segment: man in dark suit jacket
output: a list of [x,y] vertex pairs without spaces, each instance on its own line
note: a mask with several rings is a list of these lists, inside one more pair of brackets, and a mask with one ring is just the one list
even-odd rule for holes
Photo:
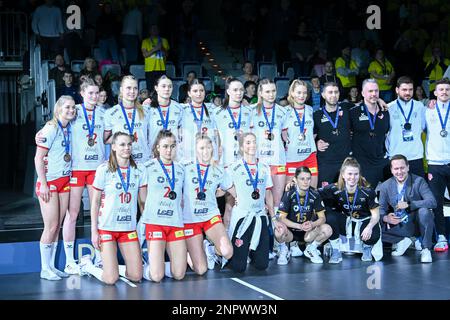
[[434,217],[432,209],[436,207],[436,201],[427,183],[423,178],[413,174],[409,174],[409,167],[407,159],[402,155],[394,155],[390,161],[390,168],[393,176],[381,184],[379,201],[380,219],[382,222],[382,242],[397,244],[397,248],[392,252],[392,256],[402,256],[412,242],[409,237],[414,236],[416,225],[419,225],[422,241],[421,262],[432,262],[431,252],[432,244],[432,235],[434,228]]

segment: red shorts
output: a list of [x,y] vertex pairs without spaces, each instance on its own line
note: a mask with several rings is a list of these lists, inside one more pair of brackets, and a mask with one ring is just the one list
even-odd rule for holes
[[112,231],[98,230],[99,235],[100,239],[100,243],[103,243],[110,242],[114,241],[118,243],[136,242],[140,241],[138,239],[137,232],[135,231],[127,231],[123,232],[119,231]]
[[181,240],[185,240],[184,228],[168,226],[155,225],[149,224],[145,224],[145,228],[146,240],[153,241],[161,241],[172,242]]
[[317,157],[316,152],[314,152],[306,159],[302,161],[296,162],[291,162],[287,163],[286,167],[287,169],[287,176],[294,176],[295,172],[298,167],[305,166],[309,168],[312,176],[318,176],[318,170]]
[[286,173],[286,166],[282,165],[270,165],[271,175],[285,175]]
[[[62,177],[51,181],[47,181],[47,185],[51,193],[52,192],[61,193],[65,193],[70,192],[70,187],[69,183],[70,177],[66,176],[67,177]],[[36,184],[35,188],[35,192],[37,196],[38,198],[40,193],[39,191],[41,184],[42,183],[38,181]]]
[[95,175],[96,170],[93,170],[89,171],[72,171],[72,176],[70,180],[70,186],[73,187],[83,187],[86,185],[92,185],[94,181]]
[[196,223],[189,223],[185,224],[184,231],[185,237],[188,238],[201,234],[204,230],[205,232],[208,230],[212,227],[217,224],[222,223],[222,219],[220,215],[216,215],[208,221]]

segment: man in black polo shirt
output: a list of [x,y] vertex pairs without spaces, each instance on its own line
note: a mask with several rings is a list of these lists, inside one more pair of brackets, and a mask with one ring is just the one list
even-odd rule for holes
[[333,82],[324,83],[322,95],[325,101],[325,106],[313,113],[314,123],[314,132],[318,151],[317,155],[319,176],[318,186],[322,187],[326,185],[337,181],[339,170],[344,159],[350,154],[351,148],[350,123],[348,106],[338,105],[339,95],[339,89],[337,84]]
[[353,156],[357,159],[361,166],[362,174],[375,190],[379,182],[383,182],[389,175],[388,160],[386,157],[385,141],[387,132],[389,131],[390,123],[389,113],[382,110],[378,104],[379,96],[379,88],[375,79],[365,79],[362,85],[362,95],[364,99],[360,105],[355,106],[350,109],[350,119],[352,134],[352,146]]

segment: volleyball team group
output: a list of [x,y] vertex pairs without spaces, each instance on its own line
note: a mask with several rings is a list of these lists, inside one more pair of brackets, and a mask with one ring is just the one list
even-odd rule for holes
[[[425,181],[423,131],[428,135],[425,144],[428,167],[438,166],[447,171],[443,176],[444,189],[432,188],[434,208],[427,208],[430,231],[424,236],[422,228],[412,228],[414,234],[400,236],[398,245],[413,235],[422,240],[421,262],[431,262],[431,235],[435,240],[434,251],[448,250],[442,207],[445,187],[449,183],[450,143],[446,125],[449,115],[450,81],[446,78],[436,82],[435,99],[428,107],[412,99],[413,83],[408,77],[399,77],[396,90],[398,98],[390,103],[380,100],[378,85],[372,78],[362,83],[363,102],[359,105],[340,103],[337,83],[325,83],[322,89],[323,107],[315,112],[305,102],[308,97],[308,85],[300,80],[293,80],[288,93],[289,106],[283,107],[276,103],[276,86],[272,80],[262,79],[257,86],[258,102],[253,106],[244,102],[244,85],[236,78],[227,78],[223,106],[205,103],[205,87],[199,80],[192,81],[188,88],[189,104],[180,104],[172,100],[172,82],[166,75],[159,78],[149,99],[140,104],[138,98],[138,82],[133,76],[126,76],[121,81],[119,103],[108,109],[98,106],[99,87],[89,78],[79,86],[83,103],[76,106],[71,96],[61,96],[55,104],[53,117],[36,135],[35,165],[38,178],[36,188],[45,227],[40,240],[41,279],[58,280],[71,274],[90,274],[106,284],[114,284],[121,276],[135,283],[145,279],[159,283],[165,276],[183,280],[188,266],[200,276],[217,265],[239,272],[245,271],[249,263],[259,270],[267,269],[275,246],[278,252],[278,264],[287,264],[291,256],[305,256],[313,263],[323,263],[324,252],[318,250],[326,243],[330,248],[328,263],[341,263],[343,252],[351,247],[361,254],[362,261],[380,260],[383,256],[383,232],[418,220],[418,208],[412,207],[406,187],[411,179],[422,179],[426,188],[431,181]],[[95,263],[90,255],[74,258],[75,226],[85,186],[89,194],[91,218],[91,242],[102,258]],[[388,209],[379,205],[375,187],[390,177],[397,180],[396,205]],[[61,226],[66,262],[64,272],[55,268],[55,257]],[[225,209],[220,212],[217,200],[224,196]],[[119,266],[118,248],[125,264]],[[405,249],[393,247],[394,253]]]

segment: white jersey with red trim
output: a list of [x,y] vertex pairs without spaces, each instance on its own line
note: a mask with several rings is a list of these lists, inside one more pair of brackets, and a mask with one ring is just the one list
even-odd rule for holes
[[[167,226],[180,227],[184,227],[181,205],[184,177],[184,167],[177,163],[174,163],[175,177],[175,188],[172,190],[169,182],[158,160],[159,159],[152,159],[144,164],[147,176],[148,193],[145,208],[142,215],[143,223],[147,224]],[[165,165],[169,178],[172,179],[172,165]],[[172,201],[169,197],[169,193],[174,190],[176,194],[176,198]]]
[[[167,129],[174,133],[177,138],[178,136],[178,129],[181,125],[182,116],[183,110],[182,106],[178,102],[171,100],[169,106],[161,106],[161,110],[165,121],[167,120],[167,114],[169,110],[169,123]],[[159,131],[163,129],[163,123],[160,116],[158,109],[153,107],[149,106],[149,141],[150,149],[152,149],[157,136]]]
[[[183,217],[184,223],[195,223],[208,221],[213,217],[220,214],[216,197],[216,191],[219,187],[223,190],[228,190],[233,186],[232,182],[224,176],[224,169],[219,166],[209,166],[207,179],[203,191],[206,196],[205,200],[198,200],[197,195],[200,190],[197,168],[197,162],[193,161],[189,161],[182,164],[184,168],[185,175],[183,189]],[[201,176],[203,181],[207,167],[206,165],[200,165]]]
[[[149,133],[149,113],[148,106],[143,106],[144,114],[144,118],[141,119],[137,110],[136,111],[134,129],[133,131],[134,139],[132,146],[132,155],[135,162],[142,163],[150,159],[150,150],[148,137]],[[129,134],[129,130],[120,105],[118,104],[107,110],[105,114],[105,131],[112,131],[113,136],[117,132],[123,132]],[[128,118],[131,127],[133,108],[124,108]]]
[[191,110],[193,109],[196,115],[197,119],[201,119],[201,113],[202,107],[193,107],[189,104],[182,104],[183,110],[180,135],[181,142],[177,151],[178,153],[177,158],[181,161],[192,161],[196,159],[195,138],[197,133],[201,132],[211,138],[214,150],[214,159],[218,159],[218,150],[217,141],[215,141],[215,132],[217,128],[214,118],[211,113],[207,117],[205,110],[211,108],[204,103],[203,110],[203,120],[198,127]]
[[[63,131],[58,125],[48,121],[43,128],[36,134],[38,140],[43,142],[38,143],[37,146],[48,150],[46,157],[44,157],[46,180],[51,181],[63,177],[71,175],[71,170],[72,166],[71,161],[66,162],[63,157],[66,153],[64,135],[67,141],[68,131],[72,136],[72,129],[69,124]],[[72,149],[70,146],[69,153],[70,155],[72,153]],[[69,141],[71,141],[73,137],[69,136]]]
[[[253,199],[251,195],[254,191],[254,189],[249,176],[244,165],[243,159],[234,163],[225,170],[226,178],[227,179],[232,181],[235,187],[237,196],[237,208],[244,211],[255,211],[264,210],[265,206],[265,199],[266,189],[270,189],[273,185],[271,175],[270,167],[266,163],[259,162],[258,167],[258,178],[257,191],[259,191],[259,199]],[[248,164],[249,170],[253,180],[256,176],[257,164]]]
[[[234,139],[236,130],[233,122],[227,109],[217,108],[213,114],[214,119],[218,129],[220,137],[222,149],[222,156],[220,160],[220,164],[227,167],[240,158],[239,151],[239,141]],[[241,117],[240,132],[245,133],[250,131],[252,110],[251,112],[250,107],[242,105],[242,107],[230,108],[236,124],[237,126],[239,119],[239,114],[241,111]]]
[[[257,139],[257,143],[258,157],[261,161],[270,165],[279,165],[283,166],[286,165],[286,157],[285,150],[281,135],[282,131],[287,129],[286,125],[286,121],[288,110],[286,107],[282,107],[275,103],[275,106],[270,108],[266,108],[267,120],[265,119],[262,107],[259,115],[258,112],[258,107],[253,106],[252,120],[253,124],[252,127]],[[269,132],[269,127],[268,123],[270,123],[272,118],[272,112],[275,112],[274,124],[272,131],[273,140],[268,139]]]
[[[108,231],[121,231],[123,232],[136,230],[138,196],[139,188],[146,187],[146,174],[141,165],[136,168],[130,167],[130,175],[129,188],[127,193],[124,191],[121,180],[117,171],[111,172],[108,167],[108,163],[104,162],[97,168],[93,184],[93,188],[102,191],[100,208],[98,215],[98,229]],[[120,167],[124,183],[127,183],[127,168]]]
[[[79,170],[83,171],[96,170],[100,164],[102,164],[105,160],[105,147],[103,139],[103,135],[105,128],[104,123],[105,109],[97,107],[95,109],[95,128],[92,137],[94,140],[94,144],[92,147],[88,145],[89,134],[88,125],[86,122],[82,106],[80,105],[76,105],[76,109],[77,115],[72,122],[72,146],[73,150],[72,155],[72,170]],[[90,127],[92,124],[93,109],[92,111],[86,110]]]
[[[305,160],[314,152],[316,152],[316,147],[313,130],[314,126],[313,115],[313,110],[311,106],[305,105],[304,109],[295,109],[289,106],[289,112],[288,112],[285,124],[287,128],[287,132],[289,139],[286,145],[286,162],[296,162]],[[300,121],[303,121],[303,115],[306,114],[304,126],[304,133],[303,140],[299,139],[301,133],[300,128],[300,124],[295,114],[297,111]]]

